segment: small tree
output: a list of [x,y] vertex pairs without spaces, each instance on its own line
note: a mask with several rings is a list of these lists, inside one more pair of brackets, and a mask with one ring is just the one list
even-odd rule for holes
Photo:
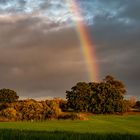
[[17,101],[19,97],[18,95],[17,97],[17,93],[13,90],[9,89],[4,89],[6,88],[0,90],[0,103],[11,102]]

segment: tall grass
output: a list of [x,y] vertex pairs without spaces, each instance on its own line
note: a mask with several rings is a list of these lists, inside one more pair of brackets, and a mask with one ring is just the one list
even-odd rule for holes
[[51,121],[35,122],[0,122],[0,140],[140,140],[140,115],[119,116],[113,115],[94,115],[88,117],[88,120],[81,121],[79,120],[71,121],[73,120],[55,120]]
[[0,122],[0,129],[14,129],[32,131],[47,131],[51,132],[58,131],[62,131],[60,132],[66,131],[70,132],[72,131],[78,133],[116,133],[127,134],[125,133],[134,134],[140,134],[140,115],[129,116],[125,116],[107,115],[93,115],[95,116],[91,116],[87,117],[90,119],[84,121],[78,120],[73,121],[71,120],[58,120],[38,122]]
[[74,132],[56,131],[52,132],[38,131],[25,131],[15,130],[3,129],[5,130],[0,130],[0,140],[140,140],[140,135],[125,134],[113,133],[108,134],[102,133],[103,134],[97,133],[78,133]]

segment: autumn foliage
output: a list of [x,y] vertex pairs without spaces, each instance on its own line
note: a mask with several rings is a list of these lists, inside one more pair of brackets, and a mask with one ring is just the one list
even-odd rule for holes
[[41,120],[57,118],[61,112],[61,109],[60,109],[58,104],[53,100],[49,101],[50,100],[42,101],[36,101],[31,99],[29,100],[24,100],[16,102],[10,103],[6,103],[5,105],[1,104],[1,106],[3,106],[0,112],[0,116],[7,118],[11,120]]
[[[1,89],[0,92],[0,121],[36,121],[40,121],[50,119],[84,119],[78,112],[94,113],[98,114],[111,113],[122,113],[128,111],[131,107],[135,105],[135,101],[132,97],[130,101],[124,99],[124,95],[126,94],[126,90],[124,85],[122,82],[115,79],[111,76],[107,75],[103,81],[97,83],[93,82],[88,83],[84,82],[79,82],[68,91],[66,91],[66,100],[64,100],[60,98],[55,98],[51,100],[37,101],[33,99],[22,100],[18,100],[19,97],[15,91],[8,89]],[[139,102],[137,102],[136,106],[139,106]]]

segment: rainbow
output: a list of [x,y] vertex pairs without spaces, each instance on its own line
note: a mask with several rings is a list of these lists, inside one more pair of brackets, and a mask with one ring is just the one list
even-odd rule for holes
[[[95,51],[93,45],[90,40],[90,36],[89,35],[86,27],[84,23],[85,22],[78,20],[80,21],[75,21],[75,24],[78,35],[80,40],[82,51],[86,61],[87,68],[89,79],[90,80],[93,82],[94,80],[94,82],[98,81],[98,68],[96,58]],[[66,0],[67,4],[68,3],[70,11],[74,14],[73,15],[80,18],[81,20],[82,18],[82,16],[80,10],[76,1],[77,0]]]

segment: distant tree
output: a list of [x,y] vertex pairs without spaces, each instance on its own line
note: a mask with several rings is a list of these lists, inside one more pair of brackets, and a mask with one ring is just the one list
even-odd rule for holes
[[137,101],[135,106],[137,107],[135,108],[140,108],[140,101]]
[[17,96],[17,94],[14,90],[8,89],[7,89],[3,88],[5,89],[0,89],[0,103],[9,102],[13,102],[18,100],[19,96]]
[[129,100],[130,107],[133,108],[136,104],[136,97],[135,96],[131,96]]

